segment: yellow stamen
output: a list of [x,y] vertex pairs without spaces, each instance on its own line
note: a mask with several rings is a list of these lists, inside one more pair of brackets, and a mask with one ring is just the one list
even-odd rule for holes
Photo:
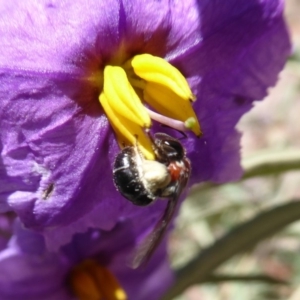
[[102,106],[116,134],[119,145],[122,149],[124,146],[135,145],[137,142],[139,148],[143,154],[147,159],[154,160],[155,157],[152,146],[151,141],[148,136],[139,125],[130,120],[125,118],[116,111],[112,109],[108,100],[105,94],[101,92],[99,99]]
[[[159,84],[153,83],[147,83],[144,90],[144,100],[148,103],[157,111],[166,116],[186,123],[187,127],[194,132],[197,136],[201,136],[201,131],[199,122],[195,113],[189,101],[185,101],[171,90]],[[195,120],[192,123],[191,120]],[[189,120],[189,122],[186,121]]]
[[[151,127],[151,121],[150,117],[159,122],[178,130],[192,130],[197,136],[201,135],[200,125],[191,104],[190,100],[196,100],[185,78],[177,69],[162,58],[153,56],[149,54],[142,54],[135,56],[123,64],[123,67],[108,65],[104,68],[103,83],[103,89],[99,97],[100,102],[116,134],[120,148],[127,146],[137,145],[145,157],[151,160],[155,159],[151,141],[145,130]],[[146,101],[157,113],[148,109],[143,105],[142,101]]]
[[109,270],[101,266],[92,260],[86,260],[77,266],[71,271],[70,278],[70,282],[72,290],[79,300],[127,300],[127,296],[125,292],[120,285],[117,280]]
[[88,272],[88,271],[77,268],[72,271],[70,279],[71,287],[72,290],[75,295],[81,300],[99,300],[103,299],[103,295],[99,289],[94,279]]
[[99,265],[98,265],[94,268],[93,273],[95,277],[95,278],[101,287],[102,290],[105,297],[105,300],[126,300],[127,298],[125,291],[123,290],[117,280],[109,270]]
[[159,57],[153,56],[149,54],[143,54],[134,56],[131,62],[134,72],[143,79],[148,82],[158,83],[166,87],[171,90],[183,99],[195,101],[195,97],[192,93],[188,84],[184,76],[173,66],[165,60]]
[[138,96],[135,92],[128,80],[125,71],[121,67],[113,66],[106,66],[104,70],[104,86],[103,91],[107,98],[110,102],[110,106],[121,115],[130,120],[136,123],[142,127],[150,127],[151,123],[150,117],[141,102]]

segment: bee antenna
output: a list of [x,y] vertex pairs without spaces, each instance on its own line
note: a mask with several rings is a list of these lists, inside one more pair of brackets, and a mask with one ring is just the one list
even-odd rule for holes
[[148,136],[152,143],[152,145],[155,145],[155,142],[153,137],[150,132],[150,130],[151,129],[147,128],[146,127],[145,132]]

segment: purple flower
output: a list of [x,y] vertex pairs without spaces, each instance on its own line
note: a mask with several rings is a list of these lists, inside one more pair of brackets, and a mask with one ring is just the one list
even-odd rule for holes
[[203,134],[201,139],[190,136],[183,141],[192,164],[191,184],[207,180],[222,182],[237,179],[241,174],[239,159],[239,134],[234,128],[241,116],[251,108],[254,100],[264,98],[268,87],[274,84],[290,50],[289,40],[282,16],[282,1],[277,0],[221,1],[190,0],[186,1],[116,1],[25,1],[17,0],[12,3],[2,0],[0,4],[0,74],[1,78],[0,99],[0,205],[1,211],[14,210],[26,226],[44,232],[48,246],[54,249],[69,241],[75,232],[84,232],[89,227],[111,230],[119,220],[136,219],[156,220],[162,212],[165,203],[158,202],[147,208],[134,207],[117,192],[112,181],[112,165],[116,154],[120,151],[114,134],[98,100],[102,87],[102,72],[107,63],[124,55],[129,59],[137,54],[149,53],[166,59],[184,75],[197,99],[193,107],[200,121]]
[[[86,259],[108,269],[117,279],[122,289],[126,292],[128,299],[141,300],[151,300],[158,299],[174,279],[166,259],[166,242],[162,243],[146,268],[138,270],[133,270],[126,266],[130,252],[136,242],[136,238],[141,234],[141,229],[134,227],[130,221],[118,223],[109,233],[97,230],[90,230],[84,234],[76,234],[70,243],[66,245],[56,253],[51,253],[46,250],[43,235],[24,229],[18,221],[15,227],[15,235],[13,235],[7,248],[0,251],[0,300],[7,300],[38,300],[42,299],[49,300],[67,300],[76,299],[72,287],[72,275],[76,266],[86,263]],[[99,285],[104,284],[109,285],[107,276],[102,281],[98,282]],[[84,289],[88,289],[88,285],[83,285]]]

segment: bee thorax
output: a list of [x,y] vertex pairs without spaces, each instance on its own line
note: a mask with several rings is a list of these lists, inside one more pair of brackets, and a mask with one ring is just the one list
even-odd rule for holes
[[142,178],[141,178],[144,184],[146,189],[148,189],[151,193],[156,194],[157,191],[163,189],[170,183],[171,179],[168,169],[165,165],[156,161],[146,160],[145,159],[142,165],[141,164],[142,170]]

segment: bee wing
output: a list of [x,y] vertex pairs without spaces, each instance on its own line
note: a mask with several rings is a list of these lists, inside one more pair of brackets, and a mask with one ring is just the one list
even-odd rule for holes
[[161,241],[163,237],[169,223],[174,213],[177,202],[178,196],[175,202],[174,199],[168,201],[167,206],[163,215],[156,225],[154,229],[146,238],[138,248],[133,260],[132,264],[132,268],[137,268],[142,265],[145,264],[152,255]]
[[131,267],[135,269],[142,265],[146,263],[152,255],[160,243],[172,218],[173,217],[178,200],[187,183],[189,178],[190,172],[186,172],[180,176],[176,189],[172,197],[168,201],[168,203],[163,215],[162,216],[155,226],[154,230],[149,234],[138,248],[135,254],[132,262]]

